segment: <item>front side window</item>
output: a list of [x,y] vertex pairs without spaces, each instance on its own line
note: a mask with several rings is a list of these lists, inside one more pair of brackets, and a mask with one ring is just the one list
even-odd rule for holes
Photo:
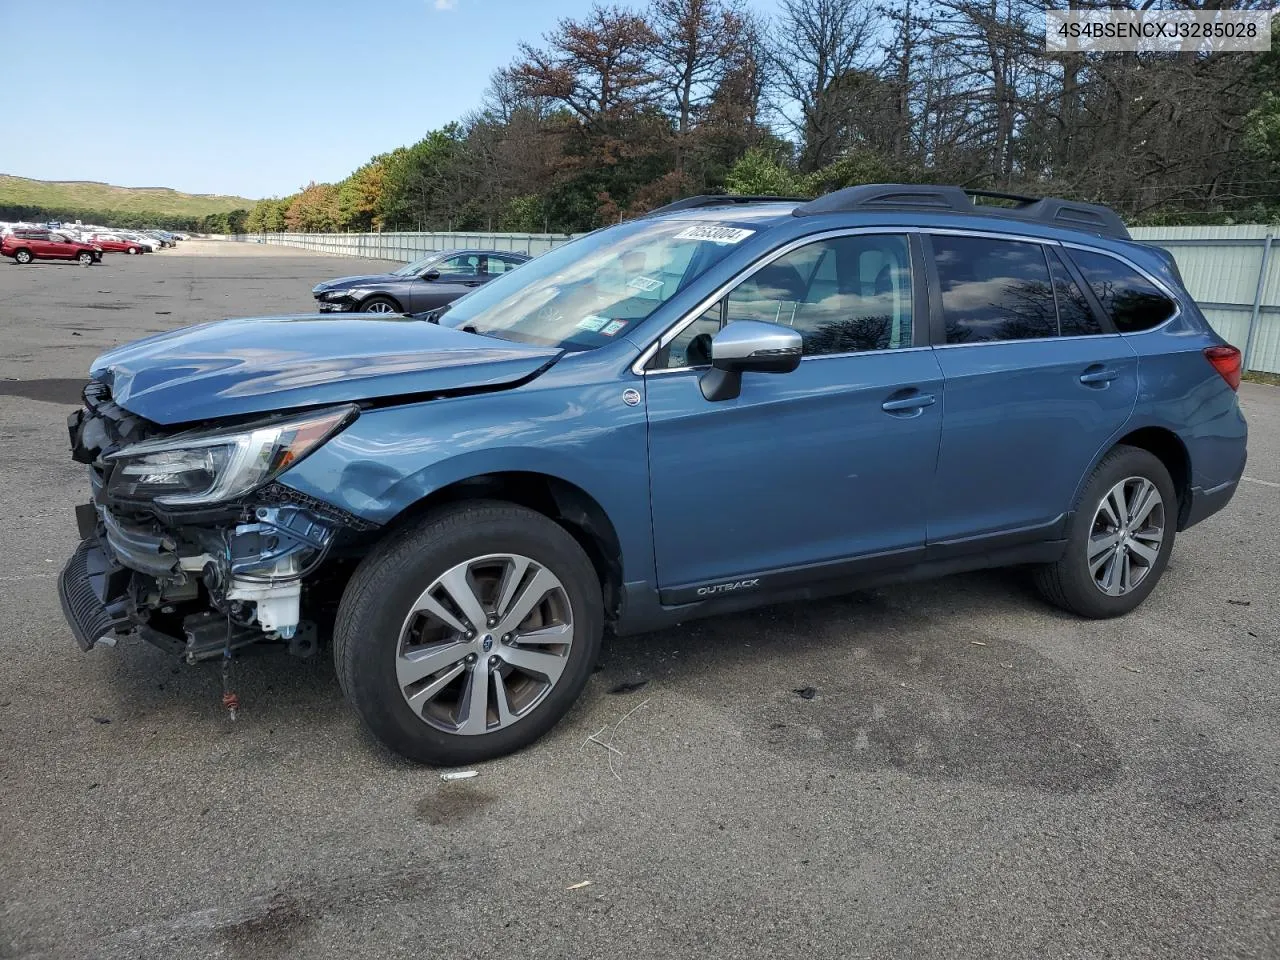
[[439,262],[433,267],[442,278],[449,277],[455,277],[474,276],[480,274],[480,256],[475,254],[467,254],[447,258]]
[[1124,333],[1147,330],[1168,320],[1176,310],[1176,304],[1151,282],[1125,263],[1108,255],[1071,248],[1069,255],[1080,269],[1090,287],[1119,332]]
[[1037,243],[963,236],[935,235],[931,239],[940,285],[947,344],[960,344],[1051,337],[1058,335],[1058,319],[1054,291],[1042,246]]
[[675,294],[755,234],[751,228],[700,221],[640,219],[595,232],[557,248],[499,276],[453,304],[440,323],[489,336],[581,351],[608,344],[636,327]]
[[709,340],[723,325],[739,320],[755,320],[790,326],[802,335],[805,357],[900,348],[912,346],[912,281],[910,249],[906,236],[885,234],[858,234],[810,243],[777,258],[747,278],[680,333],[656,359],[656,365],[671,368],[705,365],[710,362]]

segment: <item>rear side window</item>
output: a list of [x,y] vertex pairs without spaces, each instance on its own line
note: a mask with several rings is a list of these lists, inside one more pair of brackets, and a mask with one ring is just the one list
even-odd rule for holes
[[1053,286],[1042,245],[1035,243],[964,236],[934,235],[931,239],[940,285],[947,344],[959,344],[1052,337],[1058,335],[1058,317]]
[[1152,283],[1135,270],[1116,258],[1103,254],[1071,249],[1068,254],[1080,269],[1091,289],[1119,332],[1124,333],[1146,330],[1161,324],[1173,315],[1177,305]]
[[1046,256],[1049,260],[1058,312],[1060,336],[1081,336],[1099,334],[1103,332],[1096,316],[1085,295],[1054,249],[1046,248]]

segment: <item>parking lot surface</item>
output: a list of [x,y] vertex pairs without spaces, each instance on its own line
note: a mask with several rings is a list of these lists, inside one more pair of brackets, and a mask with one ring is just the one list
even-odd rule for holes
[[81,654],[61,618],[54,577],[77,541],[71,508],[87,496],[83,468],[69,460],[65,422],[91,359],[105,348],[157,331],[224,316],[308,312],[315,281],[378,269],[378,263],[192,240],[175,253],[109,258],[101,267],[0,262],[0,958],[460,957],[1165,958],[1280,957],[1280,388],[1245,384],[1240,392],[1251,427],[1249,476],[1227,510],[1180,537],[1162,584],[1142,609],[1122,621],[1082,622],[1044,606],[1014,572],[974,574],[754,612],[610,643],[578,707],[547,738],[520,754],[479,766],[476,778],[453,783],[390,756],[362,734],[342,699],[328,657],[304,664],[274,652],[246,660],[239,669],[240,719],[227,720],[216,667],[183,667],[140,642]]

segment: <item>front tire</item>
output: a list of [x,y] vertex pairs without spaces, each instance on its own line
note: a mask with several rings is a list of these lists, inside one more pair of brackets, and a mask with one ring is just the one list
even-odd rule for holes
[[1149,451],[1121,444],[1108,453],[1096,467],[1079,499],[1071,524],[1064,558],[1041,568],[1036,572],[1036,586],[1048,602],[1083,617],[1099,619],[1125,615],[1140,605],[1154,589],[1166,567],[1174,544],[1179,504],[1175,487],[1166,466]]
[[16,263],[24,265],[30,264],[33,258],[30,251],[23,249],[15,252],[13,256]]
[[399,304],[389,297],[376,296],[368,299],[359,307],[359,312],[370,313],[399,314],[403,312]]
[[339,682],[366,729],[390,749],[412,760],[437,765],[465,765],[506,754],[528,745],[550,730],[578,699],[598,655],[604,622],[601,584],[592,563],[574,537],[549,518],[521,506],[493,501],[477,501],[443,509],[378,546],[361,564],[343,594],[334,631],[334,656]]
[[89,267],[94,261],[93,255],[89,252],[85,251],[78,253],[77,260],[82,266]]
[[140,253],[140,249],[132,246],[127,248],[126,253],[129,255],[136,255]]

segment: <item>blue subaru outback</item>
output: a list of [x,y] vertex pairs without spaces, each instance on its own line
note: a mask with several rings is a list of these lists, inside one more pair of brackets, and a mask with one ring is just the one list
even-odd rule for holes
[[64,613],[84,649],[132,634],[190,661],[232,658],[246,646],[273,641],[307,657],[330,635],[340,685],[367,729],[396,752],[431,764],[465,763],[515,750],[547,732],[581,693],[605,634],[650,631],[696,617],[893,581],[1003,565],[1028,566],[1047,601],[1087,618],[1129,613],[1155,589],[1179,532],[1224,507],[1246,464],[1246,426],[1236,399],[1241,356],[1210,329],[1165,252],[1132,241],[1113,210],[1055,199],[977,198],[955,187],[876,185],[844,189],[810,202],[764,197],[694,197],[555,249],[435,313],[413,317],[321,315],[228,320],[157,335],[102,355],[69,426],[75,459],[88,465],[93,499],[77,510],[82,542],[60,577]]

